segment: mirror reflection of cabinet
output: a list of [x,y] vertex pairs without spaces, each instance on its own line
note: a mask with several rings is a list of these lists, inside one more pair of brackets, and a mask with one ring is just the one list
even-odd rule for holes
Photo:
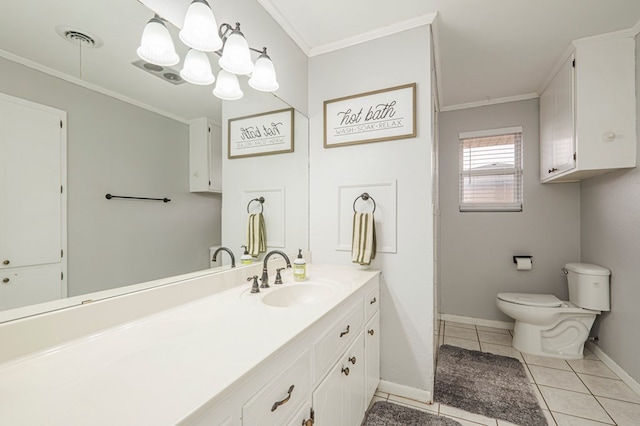
[[209,192],[222,193],[222,132],[220,127],[211,123],[206,117],[192,120],[189,126],[190,156],[190,192]]
[[0,311],[57,299],[66,296],[65,260],[66,244],[65,230],[66,219],[65,170],[66,112],[7,96],[0,96]]

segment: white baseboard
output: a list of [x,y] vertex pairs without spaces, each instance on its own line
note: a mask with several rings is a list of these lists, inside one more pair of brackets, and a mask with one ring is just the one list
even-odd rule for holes
[[628,374],[600,348],[592,342],[587,342],[586,346],[608,367],[626,384],[635,392],[640,396],[640,384]]
[[418,401],[429,404],[433,403],[432,393],[429,391],[423,390],[402,385],[391,382],[380,380],[378,387],[379,391],[388,393],[410,399]]
[[514,322],[502,321],[490,320],[468,317],[461,316],[448,314],[439,314],[440,320],[457,322],[466,324],[470,324],[489,327],[496,328],[504,329],[513,330],[514,326]]

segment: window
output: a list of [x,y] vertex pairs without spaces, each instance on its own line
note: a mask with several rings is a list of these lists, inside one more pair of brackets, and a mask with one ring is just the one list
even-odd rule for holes
[[497,129],[484,131],[460,133],[459,170],[460,211],[522,211],[523,194],[522,151],[522,126],[513,128]]

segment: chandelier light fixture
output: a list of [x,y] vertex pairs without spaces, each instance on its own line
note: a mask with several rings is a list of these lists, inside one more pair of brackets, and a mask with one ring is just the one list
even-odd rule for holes
[[[237,22],[235,27],[223,22],[218,28],[213,12],[206,0],[193,0],[186,13],[183,26],[179,33],[180,41],[190,48],[184,60],[180,75],[187,82],[197,85],[210,85],[216,83],[213,94],[222,100],[237,100],[243,96],[237,76],[242,75],[250,76],[248,85],[257,91],[272,92],[279,88],[273,63],[267,53],[266,46],[261,50],[250,47]],[[146,62],[160,66],[172,66],[180,61],[169,32],[162,17],[155,15],[146,25],[143,31],[140,46],[137,50],[138,56]],[[218,64],[221,68],[216,79],[212,71],[208,53],[219,55]],[[260,54],[254,64],[251,58],[252,51]]]

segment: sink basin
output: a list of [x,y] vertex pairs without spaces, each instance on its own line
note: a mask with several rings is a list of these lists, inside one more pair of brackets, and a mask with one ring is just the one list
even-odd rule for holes
[[309,283],[307,282],[293,285],[273,290],[262,298],[262,303],[270,306],[279,307],[287,307],[302,306],[320,303],[331,299],[337,292],[337,288],[332,285],[321,283]]

